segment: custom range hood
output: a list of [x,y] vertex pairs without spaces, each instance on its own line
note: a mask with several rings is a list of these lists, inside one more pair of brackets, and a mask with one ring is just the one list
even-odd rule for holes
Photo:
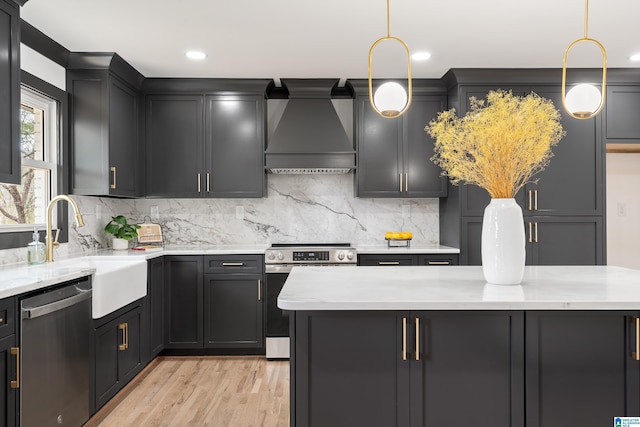
[[353,139],[353,106],[352,93],[347,89],[335,89],[339,79],[282,79],[283,88],[275,88],[269,96],[267,103],[267,145],[265,153],[265,164],[268,172],[283,174],[326,174],[347,173],[355,169],[355,153]]

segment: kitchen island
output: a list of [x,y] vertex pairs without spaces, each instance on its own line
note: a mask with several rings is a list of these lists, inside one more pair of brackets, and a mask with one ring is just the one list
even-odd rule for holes
[[344,267],[294,268],[278,298],[279,308],[291,311],[291,426],[430,426],[465,425],[503,427],[601,426],[611,425],[615,416],[640,416],[640,271],[602,266],[551,267],[545,266],[527,267],[521,286],[486,285],[480,267]]

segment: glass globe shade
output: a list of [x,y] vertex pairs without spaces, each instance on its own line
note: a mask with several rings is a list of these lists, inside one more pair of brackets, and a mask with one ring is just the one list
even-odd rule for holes
[[566,93],[565,104],[569,112],[579,117],[589,117],[597,111],[601,103],[602,97],[600,91],[594,86],[590,84],[579,84]]
[[381,85],[374,93],[374,104],[378,110],[385,116],[395,116],[399,114],[399,112],[403,110],[407,104],[408,97],[406,91],[400,84],[393,82],[388,82]]

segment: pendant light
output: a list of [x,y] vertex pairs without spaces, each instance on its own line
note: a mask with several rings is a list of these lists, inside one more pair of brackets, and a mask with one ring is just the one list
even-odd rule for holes
[[[395,118],[400,116],[406,112],[411,104],[412,98],[411,54],[408,46],[402,39],[390,35],[390,0],[387,0],[387,36],[381,38],[375,41],[369,50],[368,63],[368,74],[369,96],[370,103],[373,109],[381,116],[387,118]],[[395,41],[401,44],[405,49],[407,56],[407,85],[408,91],[405,91],[404,87],[396,82],[388,82],[383,84],[376,90],[374,95],[372,84],[372,62],[373,52],[376,46],[385,41]]]
[[[598,41],[588,37],[588,14],[589,0],[585,0],[585,10],[584,37],[583,37],[572,42],[565,51],[563,59],[562,90],[562,101],[564,108],[571,117],[578,119],[588,119],[597,115],[602,109],[604,105],[606,96],[606,51],[603,45]],[[601,51],[603,60],[602,69],[602,78],[601,91],[595,86],[591,84],[580,84],[574,87],[567,93],[566,88],[567,58],[569,52],[572,47],[582,42],[587,42],[595,44]]]

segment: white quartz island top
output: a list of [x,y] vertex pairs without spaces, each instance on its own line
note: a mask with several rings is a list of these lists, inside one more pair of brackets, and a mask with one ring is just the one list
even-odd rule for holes
[[278,307],[287,310],[516,310],[640,310],[640,270],[608,266],[526,266],[523,282],[519,285],[487,285],[480,266],[396,266],[390,267],[295,267],[289,275],[278,298]]

